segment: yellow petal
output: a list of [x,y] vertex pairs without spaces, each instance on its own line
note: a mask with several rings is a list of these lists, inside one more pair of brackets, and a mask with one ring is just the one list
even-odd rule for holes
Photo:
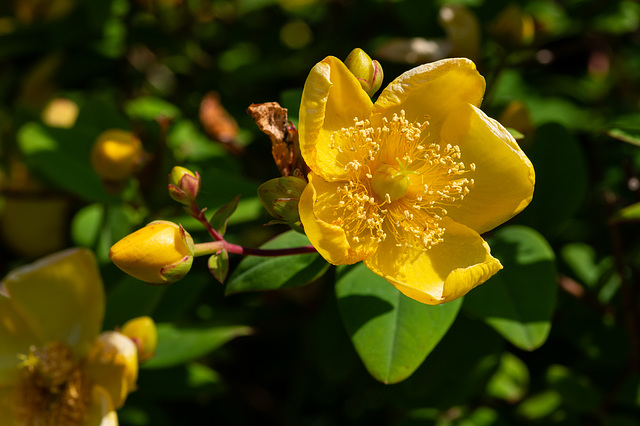
[[89,411],[89,417],[87,422],[87,426],[118,426],[118,418],[109,394],[105,389],[100,386],[94,386],[92,390],[92,399]]
[[468,167],[471,162],[475,164],[476,170],[466,176],[474,179],[474,185],[469,194],[453,208],[448,209],[449,217],[481,233],[490,230],[514,216],[526,207],[532,199],[535,181],[535,174],[532,164],[506,129],[496,121],[488,117],[478,108],[467,104],[458,108],[449,115],[442,129],[441,144],[459,145],[462,154],[461,159]]
[[338,201],[337,192],[338,183],[328,182],[321,177],[312,172],[308,174],[309,182],[301,196],[299,204],[300,217],[306,234],[314,247],[328,262],[336,265],[343,264],[351,264],[359,261],[369,256],[375,251],[376,247],[370,240],[364,240],[361,244],[354,246],[348,242],[344,227],[332,222],[344,213],[336,209]]
[[423,303],[433,305],[452,301],[464,295],[478,285],[483,283],[503,267],[500,262],[491,256],[489,246],[476,232],[445,217],[441,224],[445,228],[444,241],[425,251],[415,250],[410,252],[395,245],[395,239],[388,239],[381,244],[376,254],[365,260],[365,264],[374,272],[387,280],[405,295]]
[[135,389],[138,372],[137,348],[134,342],[129,338],[117,332],[104,332],[96,340],[87,358],[87,369],[92,382],[104,388],[109,394],[115,408],[119,408],[123,405],[127,395]]
[[3,283],[15,309],[26,322],[36,337],[41,342],[63,341],[73,349],[74,355],[80,358],[86,354],[101,327],[104,313],[104,292],[102,282],[94,255],[90,250],[75,248],[56,253],[31,264],[17,269],[8,274]]
[[331,141],[331,134],[335,131],[353,126],[356,117],[361,120],[369,118],[372,106],[372,102],[361,86],[359,82],[340,60],[334,57],[327,57],[312,69],[305,83],[299,116],[299,138],[302,155],[309,167],[316,173],[328,180],[332,180],[344,175],[344,169],[336,160],[337,150],[329,148]]
[[15,310],[12,305],[11,300],[0,293],[0,387],[12,385],[18,383],[19,373],[18,365],[20,361],[18,354],[27,354],[29,351],[29,346],[37,342],[36,338],[32,334],[25,321]]
[[373,107],[373,115],[380,114],[389,117],[403,109],[409,122],[424,122],[425,118],[430,122],[427,130],[432,137],[439,135],[442,124],[451,111],[458,107],[462,103],[470,103],[476,105],[480,105],[485,89],[485,80],[477,71],[474,63],[468,59],[458,58],[454,59],[446,59],[422,65],[407,71],[390,83],[382,92]]
[[0,426],[15,426],[20,424],[19,420],[16,418],[15,407],[17,393],[17,389],[12,387],[4,387],[0,386]]

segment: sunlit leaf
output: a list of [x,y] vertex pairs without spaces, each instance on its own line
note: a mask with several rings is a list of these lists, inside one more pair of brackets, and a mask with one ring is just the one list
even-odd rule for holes
[[162,99],[149,96],[137,98],[128,102],[125,107],[125,111],[130,118],[146,120],[155,120],[161,117],[170,119],[174,119],[180,115],[180,111],[178,107]]
[[370,271],[363,263],[350,267],[342,267],[336,287],[339,308],[347,330],[358,353],[366,367],[373,377],[384,383],[397,383],[407,378],[416,370],[445,334],[453,322],[461,304],[460,300],[436,306],[425,305],[405,296],[383,278]]
[[[330,265],[318,254],[312,253],[310,254],[299,254],[287,256],[269,257],[248,256],[243,259],[232,274],[226,286],[226,294],[250,291],[259,291],[280,289],[300,286],[310,283],[325,273]],[[309,245],[309,241],[306,236],[294,231],[288,231],[261,246],[264,249],[270,249],[291,248]]]
[[612,223],[613,222],[640,221],[640,203],[635,203],[624,208],[617,212],[611,219]]
[[490,241],[492,252],[505,267],[489,280],[469,293],[465,298],[465,310],[483,319],[509,341],[521,349],[532,350],[542,345],[546,340],[551,328],[551,318],[555,304],[557,290],[554,253],[544,238],[534,230],[523,226],[509,226],[499,230]]

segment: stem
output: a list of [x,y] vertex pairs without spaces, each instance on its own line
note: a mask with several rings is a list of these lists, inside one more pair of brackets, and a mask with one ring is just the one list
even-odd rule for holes
[[291,248],[275,249],[269,249],[249,248],[234,244],[229,243],[223,239],[224,240],[195,244],[194,249],[194,256],[196,257],[214,254],[223,250],[225,250],[230,253],[246,255],[260,256],[265,257],[275,257],[302,254],[317,253],[317,250],[311,245]]

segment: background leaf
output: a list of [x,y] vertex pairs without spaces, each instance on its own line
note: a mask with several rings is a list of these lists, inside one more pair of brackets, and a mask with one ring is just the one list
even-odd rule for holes
[[361,359],[372,376],[383,383],[397,383],[409,377],[422,362],[445,334],[455,319],[461,304],[461,300],[433,306],[423,304],[405,296],[383,278],[370,271],[362,262],[352,267],[344,267],[339,270],[340,275],[336,284],[336,292],[340,312],[346,328]]
[[555,262],[555,255],[544,238],[534,230],[523,226],[510,226],[500,229],[489,241],[493,255],[500,260],[504,268],[486,282],[473,290],[465,296],[464,309],[473,315],[483,319],[513,344],[522,349],[532,350],[541,346],[545,341],[550,331],[557,290]]
[[253,330],[248,326],[220,326],[189,328],[182,328],[170,323],[157,325],[158,333],[158,345],[155,356],[151,360],[144,364],[144,368],[153,369],[172,367],[201,357],[221,346],[228,341],[236,337],[249,335]]

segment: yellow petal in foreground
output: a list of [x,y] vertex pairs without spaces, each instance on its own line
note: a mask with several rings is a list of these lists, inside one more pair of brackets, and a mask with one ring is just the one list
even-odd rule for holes
[[323,61],[317,64],[310,72],[302,97],[302,104],[299,117],[299,128],[300,148],[306,163],[314,172],[330,181],[343,175],[344,171],[335,158],[338,153],[332,146],[331,134],[343,128],[352,126],[354,117],[367,118],[370,114],[372,102],[358,81],[343,63],[334,57],[328,57]]
[[457,204],[455,208],[449,209],[449,217],[481,233],[492,229],[516,215],[526,207],[532,199],[535,180],[535,174],[532,164],[507,130],[496,121],[488,117],[479,109],[468,104],[461,106],[450,114],[443,126],[441,136],[441,144],[459,145],[464,163],[475,165],[473,190]]
[[443,303],[457,299],[484,282],[502,268],[500,262],[490,255],[489,246],[476,232],[445,217],[442,224],[446,230],[441,243],[435,245],[427,251],[417,250],[405,250],[390,242],[382,243],[376,254],[365,260],[365,264],[374,272],[382,276],[407,296],[424,303],[433,305]]
[[324,181],[320,176],[310,173],[308,176],[309,182],[302,194],[299,205],[300,220],[305,224],[305,232],[311,241],[315,241],[314,246],[327,261],[333,264],[351,264],[362,260],[376,251],[377,243],[363,238],[361,242],[348,242],[347,237],[347,232],[351,231],[353,222],[343,218],[345,208],[339,206],[340,196],[339,184]]

